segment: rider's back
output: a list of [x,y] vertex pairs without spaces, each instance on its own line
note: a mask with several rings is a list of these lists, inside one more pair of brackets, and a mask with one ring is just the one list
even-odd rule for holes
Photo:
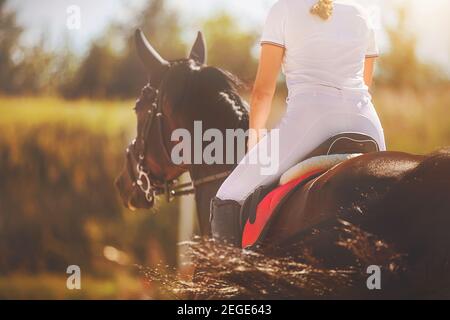
[[310,13],[311,7],[318,1],[314,0],[279,0],[272,8],[267,19],[261,41],[280,45],[286,48],[283,67],[288,87],[291,95],[299,88],[309,85],[324,85],[344,89],[368,91],[363,78],[364,65],[364,58],[376,56],[378,52],[374,37],[374,32],[365,9],[351,2],[333,1],[333,14],[326,20]]

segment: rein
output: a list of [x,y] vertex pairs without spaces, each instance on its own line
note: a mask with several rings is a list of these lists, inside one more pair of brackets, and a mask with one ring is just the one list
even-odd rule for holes
[[177,179],[171,180],[167,180],[163,178],[156,177],[145,165],[145,153],[147,149],[147,139],[156,120],[159,127],[158,132],[159,136],[158,140],[162,146],[164,154],[169,162],[172,162],[169,150],[167,148],[164,138],[162,126],[164,113],[163,115],[160,91],[147,84],[143,89],[142,94],[144,101],[151,104],[143,129],[143,134],[139,140],[141,149],[138,153],[136,139],[133,140],[131,145],[132,149],[129,147],[126,149],[127,157],[132,157],[135,161],[138,154],[136,168],[137,178],[131,165],[132,161],[128,159],[128,166],[127,168],[129,175],[133,180],[133,187],[144,193],[145,198],[148,202],[152,202],[155,196],[164,195],[167,202],[171,201],[174,197],[192,194],[195,193],[195,188],[199,186],[225,178],[231,173],[231,170],[211,175],[184,183],[178,183]]

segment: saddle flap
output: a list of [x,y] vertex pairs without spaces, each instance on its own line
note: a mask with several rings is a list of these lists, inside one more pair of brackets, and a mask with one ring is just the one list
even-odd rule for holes
[[292,194],[308,182],[347,160],[360,156],[362,154],[343,154],[341,155],[331,155],[314,157],[301,162],[289,170],[281,177],[279,187],[274,184],[257,188],[245,201],[241,209],[242,241],[242,248],[252,248],[259,244],[263,241],[271,223],[283,205]]
[[250,212],[247,214],[248,218],[245,222],[242,237],[242,248],[250,248],[255,246],[263,240],[271,222],[282,205],[289,196],[291,194],[306,183],[323,172],[323,170],[317,170],[305,174],[305,175],[276,188],[269,192],[263,199],[259,198],[259,202],[254,212]]

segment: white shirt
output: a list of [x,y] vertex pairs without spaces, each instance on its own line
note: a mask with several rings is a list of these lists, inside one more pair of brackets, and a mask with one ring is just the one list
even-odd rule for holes
[[334,10],[332,15],[327,21],[311,14],[310,9],[318,0],[279,0],[271,8],[264,27],[261,43],[271,43],[285,48],[285,56],[283,62],[283,69],[290,95],[295,93],[296,89],[310,85],[319,85],[335,87],[344,90],[361,90],[368,93],[368,89],[364,82],[364,61],[366,57],[378,57],[378,49],[375,41],[374,30],[367,13],[363,8],[355,4],[342,1],[334,1]]

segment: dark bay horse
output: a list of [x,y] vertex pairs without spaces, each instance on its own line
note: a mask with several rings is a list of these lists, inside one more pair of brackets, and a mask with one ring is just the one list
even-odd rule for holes
[[[335,243],[340,239],[333,226],[338,220],[344,220],[390,243],[400,252],[406,254],[410,265],[414,265],[419,291],[434,282],[442,287],[450,281],[450,241],[450,147],[428,155],[414,155],[401,152],[380,152],[363,155],[347,161],[307,183],[289,198],[273,223],[267,235],[268,246],[282,248],[295,241],[309,240],[315,259],[328,267],[337,267],[349,263],[347,256],[337,254]],[[206,50],[203,37],[200,32],[188,58],[172,61],[165,61],[148,42],[139,30],[135,33],[137,49],[150,77],[149,85],[144,88],[135,108],[137,119],[137,137],[127,149],[126,164],[116,183],[124,204],[128,208],[149,208],[153,206],[155,194],[165,193],[169,197],[177,192],[173,180],[188,170],[194,185],[200,230],[203,236],[210,236],[209,211],[210,201],[234,165],[230,164],[174,164],[170,158],[170,151],[176,143],[171,140],[171,132],[178,128],[184,128],[193,134],[194,121],[202,121],[204,129],[215,128],[224,133],[226,129],[248,129],[248,114],[246,105],[237,92],[236,85],[237,81],[231,74],[206,64]]]

